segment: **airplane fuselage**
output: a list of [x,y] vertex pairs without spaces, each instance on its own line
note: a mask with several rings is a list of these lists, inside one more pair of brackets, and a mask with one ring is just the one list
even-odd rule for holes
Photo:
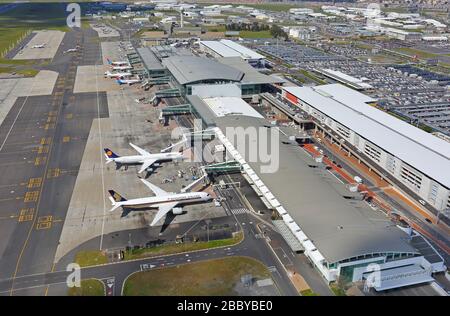
[[182,193],[174,194],[163,196],[157,196],[141,198],[133,199],[117,203],[122,206],[129,207],[145,207],[143,206],[152,207],[159,207],[161,204],[168,203],[178,202],[178,205],[188,204],[193,203],[200,202],[204,202],[210,200],[210,198],[208,194],[204,192],[190,192],[186,193]]
[[139,155],[127,156],[123,156],[116,158],[110,158],[115,162],[121,164],[143,164],[145,161],[150,160],[154,160],[158,161],[163,160],[171,160],[182,159],[183,157],[181,153],[155,153],[157,154],[152,154],[147,156]]

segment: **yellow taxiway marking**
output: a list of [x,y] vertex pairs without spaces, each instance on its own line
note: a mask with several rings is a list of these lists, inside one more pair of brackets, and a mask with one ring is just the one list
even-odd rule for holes
[[49,146],[47,145],[43,145],[39,146],[38,150],[38,154],[48,153],[49,151]]
[[33,220],[34,213],[35,209],[33,208],[24,208],[26,209],[21,209],[20,214],[18,220],[20,222],[30,221]]
[[43,145],[49,145],[52,139],[51,137],[44,137],[42,138],[41,139],[40,144]]
[[48,229],[51,227],[52,223],[53,216],[49,215],[47,216],[43,216],[39,217],[37,223],[36,228],[37,230]]
[[69,137],[71,136],[64,136],[63,139],[63,143],[65,143],[69,142],[71,138]]
[[36,202],[39,196],[39,191],[29,191],[31,192],[26,192],[24,199],[24,202]]
[[45,163],[47,158],[46,156],[39,156],[35,158],[35,163],[34,161],[35,166],[38,166]]
[[47,119],[47,123],[54,123],[56,121],[56,117],[54,116],[49,116]]
[[46,125],[45,123],[44,129],[46,130],[50,129],[54,129],[55,127],[55,123],[47,123]]
[[28,188],[40,187],[42,183],[42,178],[40,177],[38,178],[30,178],[28,184]]
[[71,113],[67,114],[66,114],[65,118],[68,119],[72,119],[73,118],[73,114]]
[[49,169],[47,173],[47,177],[48,179],[50,178],[54,178],[59,177],[59,176],[61,172],[62,171],[58,168],[53,168],[55,169]]

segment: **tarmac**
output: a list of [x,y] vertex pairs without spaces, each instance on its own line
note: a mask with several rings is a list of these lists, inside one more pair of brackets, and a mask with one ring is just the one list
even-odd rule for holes
[[[131,155],[136,154],[129,144],[131,142],[152,152],[158,152],[171,142],[171,127],[162,129],[158,121],[159,109],[148,104],[136,103],[135,99],[141,96],[142,91],[132,86],[127,86],[122,91],[107,92],[109,118],[94,120],[89,136],[64,226],[55,260],[56,262],[69,251],[82,243],[99,236],[128,229],[148,228],[157,210],[135,211],[124,213],[121,209],[109,214],[111,206],[108,196],[107,190],[112,188],[127,198],[135,198],[154,195],[139,179],[137,173],[139,166],[129,166],[127,170],[123,166],[119,171],[114,164],[105,164],[103,148],[107,147],[120,155]],[[147,180],[171,192],[178,192],[192,181],[190,177],[186,179],[175,177],[180,169],[188,172],[192,164],[187,162],[166,162],[150,174]],[[174,217],[171,226],[181,222],[194,221],[204,218],[220,217],[225,215],[223,208],[217,208],[211,203],[186,206],[182,209],[187,213]],[[103,240],[93,249],[104,249]],[[162,183],[164,179],[175,179],[172,183]]]
[[[18,60],[24,60],[47,59],[52,59],[55,55],[66,33],[61,31],[49,30],[43,30],[41,31],[35,31],[35,36],[33,36],[29,42],[15,55],[13,59]],[[40,45],[45,44],[44,48],[31,48],[35,45]]]
[[91,24],[92,29],[96,31],[98,35],[99,39],[100,38],[119,37],[120,35],[118,31],[111,27],[103,24]]

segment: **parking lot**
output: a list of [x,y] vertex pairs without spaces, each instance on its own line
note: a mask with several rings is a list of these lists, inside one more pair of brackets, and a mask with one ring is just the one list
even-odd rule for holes
[[[330,69],[340,71],[348,75],[361,79],[372,86],[373,90],[364,92],[378,100],[378,104],[384,108],[415,122],[432,126],[442,132],[450,133],[450,118],[448,111],[450,104],[450,96],[446,87],[448,77],[419,69],[415,70],[411,67],[405,68],[405,66],[395,67],[376,65],[363,62],[341,56],[337,57],[329,57],[323,53],[300,45],[290,46],[263,45],[258,47],[263,51],[301,68],[313,72],[317,69]],[[325,48],[330,52],[344,54],[358,54],[359,48],[339,48],[335,45]]]

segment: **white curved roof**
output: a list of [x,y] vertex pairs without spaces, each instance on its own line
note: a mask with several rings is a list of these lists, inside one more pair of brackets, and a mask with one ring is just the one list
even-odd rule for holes
[[416,169],[446,187],[450,189],[450,143],[398,119],[366,103],[374,100],[356,91],[339,84],[331,84],[314,87],[288,87],[284,89],[316,109],[352,130],[363,137]]

